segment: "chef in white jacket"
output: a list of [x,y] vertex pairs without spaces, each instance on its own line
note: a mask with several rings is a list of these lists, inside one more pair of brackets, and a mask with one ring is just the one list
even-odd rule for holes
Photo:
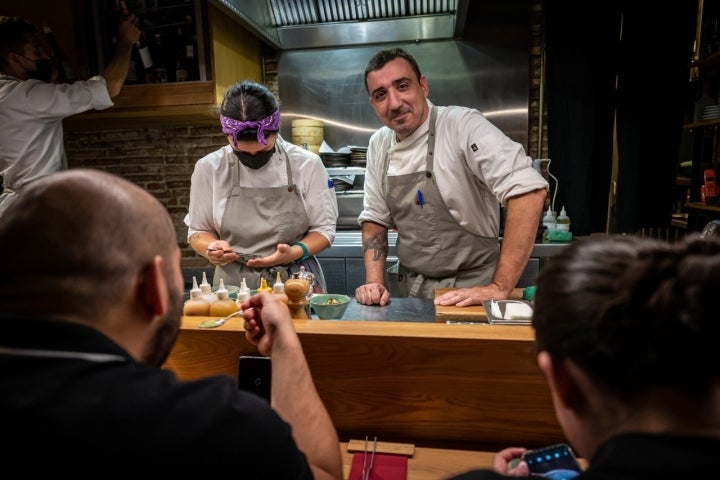
[[3,190],[0,196],[0,215],[30,182],[57,171],[67,169],[63,140],[62,120],[72,115],[93,109],[100,110],[114,105],[111,99],[119,94],[128,73],[133,45],[141,36],[137,17],[129,15],[121,20],[116,51],[112,59],[98,76],[68,84],[54,84],[54,62],[46,53],[44,36],[33,24],[20,17],[0,17],[0,175],[3,179]]
[[264,277],[269,285],[274,285],[278,271],[283,281],[302,267],[316,276],[315,292],[326,291],[323,273],[314,255],[331,246],[334,240],[338,210],[334,188],[319,156],[286,141],[279,135],[280,112],[276,97],[263,85],[248,80],[229,87],[220,108],[220,124],[230,143],[198,160],[191,178],[189,209],[184,221],[188,227],[188,242],[195,252],[205,257],[216,267],[212,283],[217,286],[222,278],[225,285],[240,285],[243,278],[251,289],[257,288]]

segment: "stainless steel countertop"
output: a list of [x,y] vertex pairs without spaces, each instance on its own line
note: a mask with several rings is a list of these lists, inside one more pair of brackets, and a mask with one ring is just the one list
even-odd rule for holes
[[[356,320],[365,321],[421,322],[426,322],[430,323],[435,322],[435,309],[433,299],[409,298],[391,298],[391,302],[387,305],[383,306],[374,305],[370,306],[360,304],[353,298],[345,313],[340,321],[352,321]],[[317,320],[320,321],[339,321],[337,320]],[[312,318],[317,318],[313,313]]]
[[[335,239],[331,248],[325,250],[316,255],[319,257],[355,257],[362,258],[362,249],[361,230],[355,231],[337,231]],[[551,257],[565,247],[569,243],[536,243],[530,256],[542,258]],[[395,246],[397,239],[397,232],[390,231],[388,234],[388,256],[395,257]]]

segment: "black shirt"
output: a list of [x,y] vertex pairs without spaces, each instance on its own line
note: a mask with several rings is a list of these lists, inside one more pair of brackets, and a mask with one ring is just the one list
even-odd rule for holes
[[313,478],[305,457],[297,448],[288,425],[258,396],[238,390],[234,379],[220,375],[193,381],[179,381],[172,372],[134,361],[123,349],[96,330],[77,324],[6,316],[0,318],[0,430],[4,439],[4,447],[0,447],[0,460],[5,469],[28,472],[49,469],[55,472],[96,475],[101,478],[124,471],[143,472],[138,468],[160,467],[164,473],[189,473],[185,468],[202,465],[205,474],[234,467],[241,478],[294,479]]

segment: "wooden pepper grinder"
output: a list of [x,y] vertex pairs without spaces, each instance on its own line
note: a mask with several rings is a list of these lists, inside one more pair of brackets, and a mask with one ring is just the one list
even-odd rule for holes
[[291,318],[296,319],[309,319],[306,311],[307,299],[307,294],[310,288],[308,281],[302,278],[300,278],[298,273],[293,273],[291,278],[286,281],[284,285],[285,293],[288,298],[288,306],[291,314]]

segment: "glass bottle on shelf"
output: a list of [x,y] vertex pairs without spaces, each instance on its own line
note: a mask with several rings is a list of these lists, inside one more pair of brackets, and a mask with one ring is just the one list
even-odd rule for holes
[[177,52],[175,62],[175,76],[177,82],[182,82],[190,80],[190,70],[187,57],[186,48],[185,37],[182,26],[177,29],[176,38]]
[[185,18],[185,27],[177,27],[176,38],[177,53],[176,56],[176,73],[177,81],[190,81],[198,79],[198,71],[196,57],[195,39],[192,16],[187,15]]
[[[154,63],[151,52],[146,40],[144,30],[135,45],[135,50],[140,59],[142,67],[145,73],[145,79],[146,83],[155,83],[155,77],[153,69]],[[125,1],[123,0],[119,0],[120,8],[123,15],[126,16],[130,14],[130,12]]]

